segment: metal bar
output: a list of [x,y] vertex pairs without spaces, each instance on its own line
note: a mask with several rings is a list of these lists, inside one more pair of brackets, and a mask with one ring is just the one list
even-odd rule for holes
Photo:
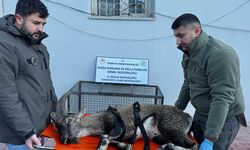
[[[68,97],[67,106],[68,110],[66,111],[70,112],[71,111],[70,106],[70,95],[66,96]],[[65,98],[66,98],[66,97],[65,96]]]
[[134,88],[132,83],[130,87],[131,91],[130,89],[131,95],[135,94],[133,92]]
[[162,96],[156,95],[158,96],[152,95],[134,95],[121,93],[117,93],[107,92],[108,93],[100,92],[97,93],[93,92],[73,92],[70,94],[77,94],[90,95],[105,96],[118,96],[129,97],[144,98],[163,98],[163,96]]
[[[81,99],[82,97],[80,93],[78,96],[78,110],[79,112],[82,108],[80,107],[82,106],[81,103],[82,102]],[[78,86],[80,87],[78,87],[79,91],[82,91],[82,81],[81,83],[80,81]]]
[[[156,86],[155,95],[158,96],[158,88]],[[157,98],[155,98],[155,104],[157,104]]]
[[99,17],[101,15],[100,10],[100,0],[97,0],[97,13]]
[[106,7],[105,5],[106,11],[106,15],[104,16],[108,16],[108,0],[106,0]]

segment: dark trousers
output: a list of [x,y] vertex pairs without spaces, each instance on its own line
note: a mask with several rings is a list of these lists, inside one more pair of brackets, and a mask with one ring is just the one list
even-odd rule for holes
[[[240,128],[240,125],[236,117],[234,117],[232,118],[226,119],[225,123],[217,141],[215,142],[214,143],[213,150],[227,150],[230,146],[235,138]],[[192,130],[195,138],[198,143],[201,144],[204,140],[204,134],[206,125],[206,121],[197,118],[200,118],[195,116],[197,115],[195,115],[193,121]]]

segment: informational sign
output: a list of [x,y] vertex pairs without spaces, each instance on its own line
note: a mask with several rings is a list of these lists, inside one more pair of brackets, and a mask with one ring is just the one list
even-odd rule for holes
[[98,82],[118,83],[127,84],[148,84],[148,67],[149,63],[148,59],[138,59],[122,58],[102,57],[98,56],[96,60],[96,72],[95,81]]

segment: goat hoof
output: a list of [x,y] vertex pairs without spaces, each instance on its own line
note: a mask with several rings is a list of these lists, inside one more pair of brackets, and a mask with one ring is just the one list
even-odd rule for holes
[[157,150],[175,150],[175,145],[171,143],[167,143],[169,144],[165,144],[157,148]]

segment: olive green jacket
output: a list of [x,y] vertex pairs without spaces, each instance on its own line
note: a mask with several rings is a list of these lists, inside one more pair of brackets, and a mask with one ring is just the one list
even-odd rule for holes
[[205,116],[207,120],[206,128],[205,133],[205,137],[213,141],[216,141],[223,127],[224,123],[227,118],[233,117],[239,114],[244,113],[245,105],[244,99],[240,82],[240,74],[239,59],[234,49],[218,40],[208,35],[203,31],[200,36],[192,41],[187,47],[188,51],[184,53],[182,62],[182,66],[184,71],[184,82],[179,95],[178,99],[175,104],[180,109],[184,110],[189,102],[189,100],[196,110],[196,113],[201,116]]

